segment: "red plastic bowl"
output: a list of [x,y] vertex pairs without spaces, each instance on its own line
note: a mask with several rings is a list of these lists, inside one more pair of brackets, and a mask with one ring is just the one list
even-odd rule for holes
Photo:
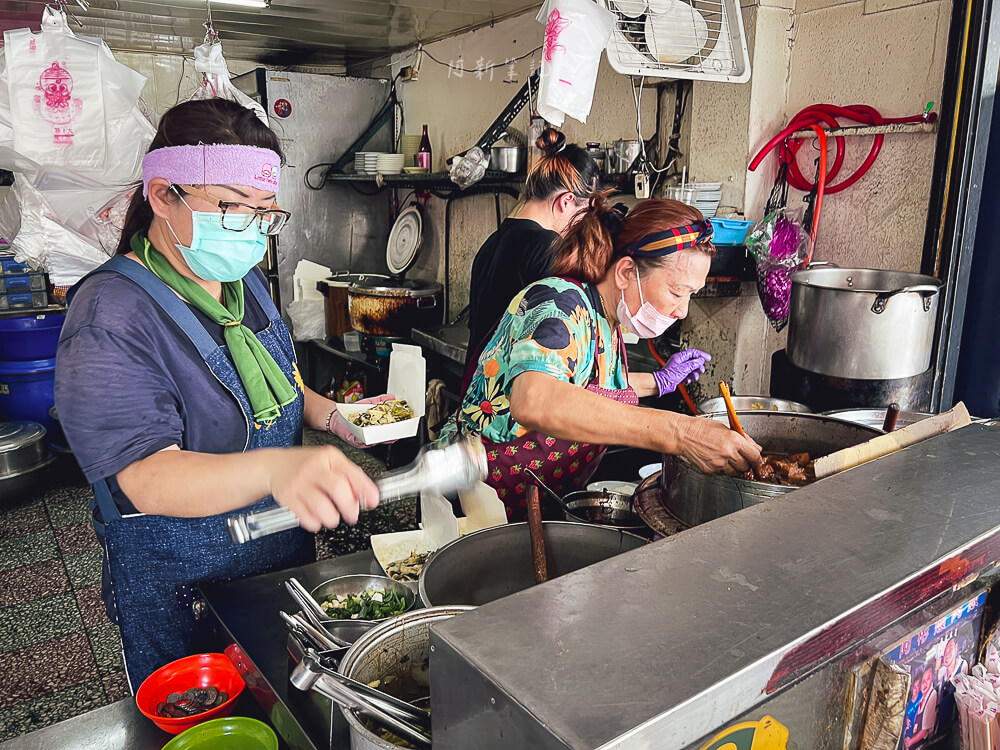
[[[245,686],[245,682],[227,657],[221,653],[208,653],[188,656],[165,665],[150,675],[140,686],[136,694],[136,702],[140,712],[161,729],[172,734],[178,734],[193,726],[208,720],[228,716],[235,707],[235,702]],[[212,686],[229,694],[229,699],[221,705],[194,716],[179,718],[161,717],[155,710],[173,692],[182,693],[191,688],[205,688]]]

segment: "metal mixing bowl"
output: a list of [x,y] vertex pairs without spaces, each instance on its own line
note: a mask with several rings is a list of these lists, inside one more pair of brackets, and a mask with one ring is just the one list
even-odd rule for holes
[[[407,586],[402,582],[383,576],[357,574],[342,576],[332,579],[318,585],[310,592],[314,599],[320,604],[331,596],[359,595],[367,589],[380,589],[386,592],[396,592],[406,604],[404,612],[410,610],[415,603],[416,597],[412,589]],[[352,620],[358,623],[373,623],[386,621],[392,618],[388,617],[377,620]],[[346,621],[332,618],[326,616],[323,620],[333,623]]]
[[[738,413],[743,411],[752,412],[763,411],[774,412],[812,413],[811,409],[806,405],[798,402],[766,396],[732,396],[733,406]],[[726,407],[724,399],[720,397],[703,400],[698,405],[699,411],[704,415],[726,413]]]

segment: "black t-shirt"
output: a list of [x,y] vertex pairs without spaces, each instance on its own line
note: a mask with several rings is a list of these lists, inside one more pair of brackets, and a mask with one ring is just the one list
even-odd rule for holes
[[470,335],[467,362],[482,346],[495,329],[503,313],[514,297],[526,286],[548,276],[551,263],[551,247],[559,235],[553,231],[545,229],[533,220],[509,218],[482,245],[473,262],[470,286]]

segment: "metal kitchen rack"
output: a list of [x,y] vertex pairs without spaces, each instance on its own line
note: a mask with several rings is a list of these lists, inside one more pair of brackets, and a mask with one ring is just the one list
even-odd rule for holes
[[[451,181],[447,172],[430,174],[420,175],[400,174],[396,175],[342,174],[331,173],[326,176],[326,182],[360,183],[374,186],[380,190],[389,189],[420,189],[446,191],[457,193],[464,191]],[[509,186],[521,186],[526,176],[522,174],[488,171],[484,177],[472,187]]]
[[615,26],[606,48],[609,63],[621,74],[661,78],[699,80],[744,83],[750,79],[751,69],[740,4],[737,0],[598,0],[599,4],[616,14]]

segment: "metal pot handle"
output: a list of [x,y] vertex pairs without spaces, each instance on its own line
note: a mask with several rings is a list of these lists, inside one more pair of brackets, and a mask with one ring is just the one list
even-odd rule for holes
[[435,296],[416,297],[416,305],[417,309],[428,309],[436,307],[438,303],[438,298]]
[[812,261],[803,266],[803,270],[810,270],[814,268],[824,267],[833,268],[840,268],[836,263],[829,261]]
[[877,293],[871,309],[874,314],[881,314],[885,310],[889,300],[894,296],[903,293],[917,293],[922,295],[923,308],[926,313],[930,311],[932,297],[940,291],[940,287],[932,284],[920,284],[905,287],[891,291]]

